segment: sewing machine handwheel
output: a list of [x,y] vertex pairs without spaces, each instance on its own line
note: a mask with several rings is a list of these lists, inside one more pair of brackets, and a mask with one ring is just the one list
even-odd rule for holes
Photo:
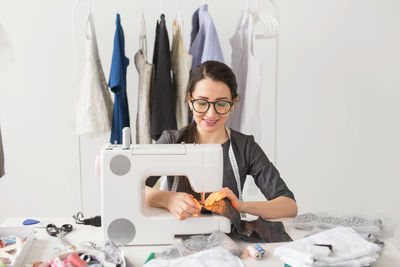
[[135,237],[136,233],[136,229],[134,225],[130,220],[123,218],[118,218],[111,222],[108,227],[107,232],[109,239],[118,245],[126,245],[133,241]]

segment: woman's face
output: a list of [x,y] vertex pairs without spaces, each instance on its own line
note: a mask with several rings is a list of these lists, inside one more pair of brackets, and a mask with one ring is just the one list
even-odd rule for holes
[[[210,102],[214,102],[220,100],[225,100],[233,102],[230,90],[228,86],[224,83],[219,81],[214,81],[208,78],[205,78],[196,83],[192,95],[188,100],[189,106],[193,112],[194,119],[196,123],[199,130],[206,132],[214,132],[218,130],[222,127],[224,127],[225,123],[234,107],[234,105],[227,114],[218,114],[214,108],[214,104],[211,104],[206,113],[200,113],[195,111],[192,102],[189,100],[199,99],[206,100]],[[223,102],[219,102],[217,109],[223,109]],[[201,101],[201,105],[207,105],[207,102]],[[229,109],[229,106],[225,107]]]

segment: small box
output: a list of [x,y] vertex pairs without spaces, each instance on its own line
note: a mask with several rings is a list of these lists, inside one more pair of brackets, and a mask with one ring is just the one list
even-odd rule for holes
[[1,237],[5,237],[11,235],[19,237],[22,241],[25,237],[27,239],[26,240],[23,244],[22,250],[21,251],[12,265],[7,265],[6,263],[6,266],[10,266],[17,267],[23,266],[24,261],[29,252],[34,240],[35,236],[35,229],[31,227],[0,227],[0,235]]

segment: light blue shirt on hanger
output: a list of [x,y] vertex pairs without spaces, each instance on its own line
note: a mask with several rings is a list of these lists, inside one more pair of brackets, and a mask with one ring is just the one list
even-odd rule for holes
[[223,54],[215,27],[211,16],[208,11],[208,5],[206,4],[199,8],[195,11],[192,17],[191,45],[189,51],[189,53],[193,56],[192,67],[193,70],[197,65],[209,60],[213,60],[221,62],[224,62]]

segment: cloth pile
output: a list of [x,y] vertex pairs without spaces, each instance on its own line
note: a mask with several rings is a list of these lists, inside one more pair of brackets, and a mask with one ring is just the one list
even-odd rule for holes
[[381,219],[377,218],[365,218],[357,216],[338,216],[326,214],[326,215],[311,213],[304,213],[306,214],[301,214],[294,218],[293,223],[294,227],[300,229],[312,230],[314,228],[327,229],[331,229],[338,226],[350,227],[359,233],[372,234],[378,234],[382,232],[383,227],[383,223]]
[[221,247],[215,247],[185,257],[181,257],[174,259],[164,260],[166,259],[155,259],[150,261],[144,265],[148,267],[155,266],[159,267],[180,266],[203,267],[215,266],[216,267],[244,267],[243,263],[241,262],[239,258],[233,255],[227,250]]
[[274,255],[278,257],[286,264],[292,267],[331,266],[358,266],[368,266],[377,260],[379,256],[380,246],[364,239],[356,232],[352,228],[339,226],[335,228],[306,237],[302,239],[291,242],[274,250]]

